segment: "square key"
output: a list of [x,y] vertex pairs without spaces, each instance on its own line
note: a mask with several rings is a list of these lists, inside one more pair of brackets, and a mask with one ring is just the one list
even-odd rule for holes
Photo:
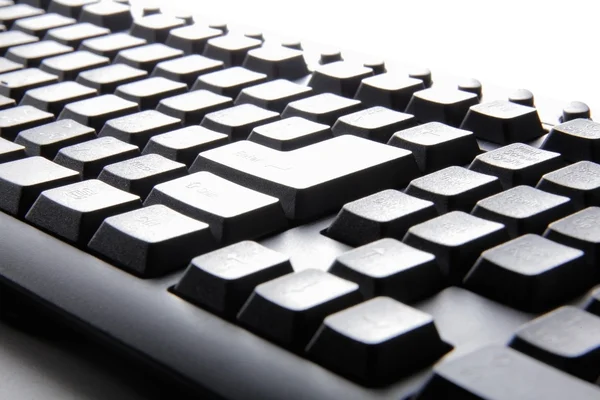
[[52,74],[47,73],[36,68],[28,68],[6,73],[0,75],[0,95],[12,98],[17,102],[20,102],[27,90],[47,85],[58,82],[58,77]]
[[247,103],[281,113],[289,103],[312,95],[312,88],[294,83],[284,79],[279,79],[248,87],[242,90],[235,101],[236,105]]
[[542,149],[561,153],[563,158],[568,161],[573,162],[585,160],[600,162],[600,123],[592,121],[588,119],[575,119],[553,126],[541,147]]
[[14,22],[20,19],[34,16],[39,15],[44,13],[43,9],[38,8],[25,4],[17,4],[0,8],[0,19],[1,23],[5,25],[9,29],[11,28]]
[[58,119],[72,119],[84,125],[90,126],[99,132],[104,125],[106,121],[139,111],[138,110],[138,104],[113,95],[104,95],[75,102],[66,105],[60,115]]
[[200,76],[192,88],[192,90],[206,89],[215,93],[233,98],[236,98],[242,89],[265,82],[267,78],[265,74],[259,73],[240,67],[232,67]]
[[8,50],[5,57],[20,64],[27,68],[36,67],[40,65],[44,59],[68,53],[73,51],[73,48],[50,40],[45,40],[39,42],[13,47]]
[[244,67],[254,71],[266,74],[271,79],[283,78],[292,80],[301,78],[309,74],[309,72],[302,51],[282,46],[269,46],[253,49],[248,52],[243,64]]
[[422,80],[391,73],[385,73],[365,78],[361,82],[354,99],[360,100],[366,106],[383,106],[397,111],[404,112],[414,93],[421,90],[426,89]]
[[130,34],[134,36],[143,38],[151,43],[156,42],[164,43],[166,40],[170,30],[180,27],[185,25],[185,21],[182,19],[162,14],[163,13],[156,13],[158,14],[147,15],[137,19],[133,23],[130,30]]
[[543,175],[536,187],[547,192],[563,196],[569,197],[573,204],[574,209],[578,210],[595,205],[600,205],[600,165],[587,161],[581,161],[576,163]]
[[213,60],[197,54],[194,54],[167,61],[163,61],[156,66],[152,72],[152,76],[160,76],[175,81],[184,83],[191,88],[195,82],[198,76],[223,69],[223,64],[221,61]]
[[4,32],[0,32],[0,55],[4,56],[7,50],[13,47],[36,42],[40,40],[35,36],[29,35],[23,32],[17,31],[8,31]]
[[345,61],[338,61],[320,66],[316,68],[312,75],[308,85],[314,89],[316,93],[331,93],[349,98],[353,98],[363,78],[367,78],[373,75],[373,70],[360,64],[357,64]]
[[170,116],[180,119],[184,125],[195,125],[200,124],[203,118],[208,114],[222,109],[231,107],[234,103],[230,97],[224,96],[205,90],[196,90],[190,92],[162,99],[156,108],[156,110]]
[[180,120],[163,114],[153,110],[148,110],[112,119],[107,121],[102,129],[98,134],[99,137],[111,136],[123,141],[137,146],[142,149],[151,137],[156,135],[180,128]]
[[153,43],[132,48],[121,50],[114,59],[114,63],[123,63],[135,68],[143,69],[150,73],[155,68],[158,63],[180,57],[184,54],[181,50],[172,48],[160,43]]
[[114,64],[107,66],[88,70],[80,73],[77,77],[76,82],[95,89],[101,94],[113,94],[118,86],[140,80],[146,78],[148,74],[146,71],[128,66],[124,64]]
[[279,120],[279,114],[275,112],[266,110],[251,104],[243,104],[211,113],[206,115],[202,121],[201,125],[206,128],[229,135],[230,141],[246,140],[254,128]]
[[75,19],[52,13],[47,13],[41,15],[17,20],[13,25],[13,29],[19,30],[28,34],[43,38],[44,36],[50,29],[62,27],[76,23]]
[[80,47],[80,50],[86,50],[102,56],[105,56],[114,59],[120,51],[144,45],[147,43],[144,39],[132,36],[126,33],[114,33],[99,37],[88,39],[83,41]]
[[330,93],[323,93],[289,103],[282,114],[282,118],[286,118],[294,116],[302,117],[315,122],[326,124],[332,126],[339,117],[358,111],[361,107],[360,101],[346,98]]
[[230,34],[213,38],[208,41],[204,49],[203,55],[210,58],[222,61],[226,67],[237,66],[241,66],[249,50],[259,48],[263,43],[259,40],[240,35]]
[[74,80],[80,72],[110,64],[110,59],[106,57],[97,55],[87,51],[76,51],[68,54],[47,58],[41,63],[40,69],[47,72],[58,76],[60,81]]
[[14,142],[23,145],[28,156],[41,156],[51,160],[53,159],[61,148],[84,142],[90,140],[95,139],[95,131],[91,128],[80,124],[74,121],[66,119],[53,122],[26,130],[21,131]]
[[14,141],[19,132],[54,121],[54,115],[31,106],[25,105],[10,108],[0,111],[0,136],[9,140]]
[[12,161],[26,157],[25,148],[22,146],[15,143],[2,138],[0,138],[0,163],[4,163],[7,162]]
[[219,29],[216,29],[196,23],[191,25],[173,29],[169,31],[169,34],[165,43],[168,46],[183,50],[187,54],[201,54],[204,50],[206,43],[211,39],[222,35],[223,31]]
[[333,136],[338,136],[348,134],[357,136],[383,143],[386,143],[395,132],[414,126],[417,123],[412,115],[399,112],[383,107],[377,106],[376,106],[342,116],[335,123],[332,128]]
[[479,100],[476,94],[455,89],[428,88],[414,93],[406,109],[407,113],[414,115],[417,120],[423,123],[430,122],[440,122],[455,127],[459,127],[468,111],[471,106],[478,104]]
[[300,117],[293,117],[258,126],[253,129],[248,139],[249,140],[280,151],[290,151],[332,138],[332,134],[329,126],[310,121]]
[[83,23],[78,23],[73,25],[52,29],[48,31],[44,38],[46,40],[53,40],[57,42],[77,49],[81,44],[85,40],[110,34],[111,30],[85,22]]
[[94,89],[71,81],[67,81],[28,90],[21,101],[19,105],[31,105],[41,110],[49,112],[55,115],[59,115],[66,104],[96,96],[98,92]]
[[79,20],[82,22],[89,22],[99,26],[107,28],[113,31],[121,31],[129,29],[133,21],[133,18],[131,12],[131,7],[127,4],[123,4],[112,1],[104,1],[84,6],[81,12]]
[[161,99],[184,93],[188,90],[185,83],[177,82],[161,77],[153,77],[121,85],[117,87],[115,94],[126,99],[137,103],[142,110],[153,109],[156,107]]

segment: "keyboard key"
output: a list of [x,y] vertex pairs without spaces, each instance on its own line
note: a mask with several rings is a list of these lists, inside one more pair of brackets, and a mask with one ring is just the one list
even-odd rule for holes
[[292,80],[301,78],[309,74],[309,72],[302,52],[281,46],[276,47],[273,46],[269,47],[261,47],[248,51],[247,55],[242,65],[247,69],[266,74],[269,79],[283,78]]
[[504,189],[519,185],[525,185],[534,186],[544,174],[560,168],[564,166],[559,153],[539,149],[520,143],[514,143],[480,155],[475,158],[469,167],[470,170],[496,176],[498,177]]
[[205,89],[213,92],[219,94],[233,98],[236,98],[242,89],[262,83],[266,81],[266,75],[248,70],[242,67],[234,67],[210,73],[200,76],[192,88],[192,90],[196,90]]
[[422,390],[416,396],[414,400],[464,399],[483,399],[506,400],[525,399],[563,400],[567,398],[582,400],[592,400],[598,398],[600,391],[597,387],[573,377],[519,352],[503,346],[489,346],[474,351],[468,354],[447,360],[436,365],[433,370],[433,375]]
[[557,194],[557,195],[569,197],[575,210],[579,210],[589,206],[600,205],[600,165],[587,161],[581,161],[579,162],[543,175],[536,187],[546,192]]
[[2,74],[22,69],[23,67],[20,63],[16,63],[3,57],[0,57],[0,74]]
[[345,204],[327,230],[327,235],[330,237],[353,246],[359,246],[387,237],[401,240],[408,230],[412,226],[436,217],[437,213],[432,202],[420,199],[395,190],[389,189]]
[[300,117],[293,117],[258,126],[253,129],[247,140],[281,151],[290,151],[322,141],[332,138],[332,134],[330,128],[326,125],[313,122]]
[[413,94],[418,91],[425,89],[422,80],[391,73],[386,73],[362,79],[356,94],[355,98],[361,101],[366,106],[383,106],[397,111],[404,112]]
[[[185,216],[162,205],[154,205],[106,218],[96,233],[90,241],[88,246],[92,251],[96,252],[113,264],[137,275],[148,278],[160,276],[185,267],[193,257],[210,250],[215,246],[214,240],[207,224]],[[176,248],[176,252],[171,251]]]
[[114,33],[109,35],[88,39],[83,41],[80,47],[80,50],[84,50],[92,52],[99,55],[109,57],[110,59],[114,59],[120,51],[146,45],[146,40],[129,35],[125,33]]
[[143,154],[148,154],[155,153],[167,158],[184,164],[188,167],[191,165],[199,153],[221,146],[229,142],[228,136],[221,133],[215,132],[199,126],[193,125],[184,128],[154,136],[149,141],[144,149]]
[[241,66],[243,63],[248,51],[261,47],[262,43],[260,40],[238,35],[229,34],[222,36],[216,37],[208,40],[203,53],[206,57],[222,61],[226,67]]
[[[209,224],[213,235],[219,244],[228,244],[242,240],[259,238],[265,235],[279,231],[287,227],[287,222],[284,216],[278,199],[233,183],[208,172],[199,172],[155,186],[143,205],[163,204],[181,213]],[[238,199],[245,199],[241,203]]]
[[179,119],[168,116],[153,110],[148,110],[108,120],[98,135],[99,137],[112,136],[124,142],[130,143],[139,147],[143,148],[151,137],[156,135],[180,128],[181,122]]
[[51,114],[30,106],[19,106],[10,108],[0,111],[0,136],[8,140],[14,141],[19,132],[54,121],[54,116]]
[[0,22],[5,25],[7,29],[11,28],[15,21],[25,18],[43,14],[45,10],[35,7],[33,7],[27,4],[17,4],[0,8]]
[[48,8],[48,12],[53,12],[70,17],[79,18],[81,12],[84,6],[91,4],[97,3],[101,0],[52,0]]
[[32,224],[80,247],[85,247],[106,217],[134,210],[141,206],[139,197],[117,189],[100,181],[93,179],[43,191],[24,218]]
[[344,61],[337,61],[339,62],[330,63],[319,67],[314,71],[308,84],[318,93],[331,93],[346,97],[353,98],[363,78],[369,77],[373,75],[372,69],[363,66],[359,64],[355,64]]
[[279,114],[250,104],[240,105],[213,112],[206,115],[202,121],[201,125],[206,128],[229,135],[230,141],[246,140],[254,128],[279,120]]
[[242,90],[235,101],[236,105],[248,103],[273,111],[281,113],[289,103],[312,95],[312,88],[294,83],[283,79],[279,79],[248,87]]
[[173,17],[159,13],[157,14],[149,15],[135,20],[130,30],[131,35],[145,39],[150,43],[164,43],[169,35],[170,30],[181,27],[185,25],[185,21],[179,18]]
[[591,113],[590,109],[588,105],[582,102],[574,101],[565,106],[563,109],[562,115],[560,119],[561,122],[565,122],[576,119],[580,118],[585,119],[591,119]]
[[158,111],[176,118],[180,119],[184,125],[198,125],[207,114],[233,106],[232,98],[216,94],[206,90],[197,90],[175,96],[162,99],[156,108]]
[[187,54],[200,54],[204,51],[206,43],[211,39],[222,35],[223,31],[198,24],[195,24],[173,29],[170,31],[166,41],[166,45],[182,50]]
[[173,292],[191,302],[228,319],[233,319],[250,296],[257,285],[293,272],[289,257],[251,241],[243,241],[194,258],[177,285],[173,288]]
[[59,83],[28,90],[19,105],[30,105],[42,110],[47,111],[58,116],[66,104],[96,96],[98,91],[71,81],[66,81]]
[[415,116],[418,121],[422,123],[431,122],[440,122],[455,127],[459,127],[471,106],[478,104],[479,100],[475,94],[459,90],[441,89],[431,88],[420,91],[414,93],[406,109],[406,112]]
[[478,201],[499,192],[503,189],[497,177],[471,171],[462,167],[453,166],[412,180],[406,190],[406,194],[427,200],[433,202],[438,212],[443,214],[449,211],[459,211],[470,212]]
[[75,19],[66,17],[55,13],[49,13],[17,20],[13,25],[13,29],[19,30],[28,34],[43,38],[50,29],[61,27],[74,24],[77,22]]
[[73,48],[50,40],[46,40],[38,42],[23,45],[10,48],[6,54],[6,58],[21,64],[25,67],[36,67],[40,65],[44,59],[68,53],[73,51]]
[[7,31],[5,32],[0,32],[0,55],[4,56],[7,50],[13,47],[37,42],[40,39],[35,36],[30,35],[20,31]]
[[479,100],[480,99],[481,99],[483,91],[481,82],[479,80],[472,78],[468,78],[466,79],[461,81],[458,85],[458,89],[464,91],[476,94]]
[[79,177],[76,171],[64,167],[40,157],[31,157],[13,161],[0,164],[0,192],[4,194],[0,198],[0,209],[5,212],[18,217],[24,217],[27,212],[41,193],[45,190],[78,181]]
[[41,64],[40,69],[47,72],[58,76],[60,81],[74,80],[80,72],[108,65],[110,63],[110,59],[106,57],[97,55],[87,51],[77,51],[70,53],[45,59]]
[[95,89],[101,94],[112,94],[117,88],[119,86],[146,78],[148,74],[146,71],[128,66],[124,64],[115,64],[81,72],[76,79],[77,82],[84,85]]
[[195,54],[159,63],[154,69],[152,76],[160,76],[174,81],[186,83],[190,88],[193,86],[198,76],[219,70],[223,68],[223,63],[220,61],[209,59],[200,55]]
[[433,255],[411,247],[391,238],[384,238],[349,251],[337,257],[328,272],[345,279],[357,283],[364,298],[368,299],[379,296],[388,296],[402,302],[409,303],[421,300],[437,293],[443,288],[443,277]]
[[26,156],[25,149],[23,146],[14,143],[5,139],[0,138],[0,163],[4,163],[15,160],[23,158]]
[[115,94],[123,98],[137,103],[142,110],[155,109],[161,99],[184,93],[188,90],[185,83],[177,82],[161,77],[152,77],[117,86]]
[[67,104],[61,113],[58,119],[72,119],[82,124],[93,128],[98,132],[104,125],[106,121],[120,117],[138,111],[138,104],[118,97],[113,95],[104,95]]
[[356,284],[337,277],[321,270],[307,269],[302,271],[286,275],[258,285],[238,315],[238,319],[240,323],[254,332],[291,350],[299,352],[303,350],[317,330],[326,316],[356,304],[362,300]]
[[402,130],[393,134],[388,143],[390,145],[406,149],[412,151],[419,167],[424,173],[430,173],[450,166],[459,165],[468,165],[471,161],[480,151],[475,136],[470,132],[465,130],[459,129],[437,122],[431,122],[422,125],[407,129]]
[[411,227],[404,238],[403,242],[418,249],[434,254],[439,265],[451,284],[455,285],[461,283],[464,277],[482,252],[508,240],[508,235],[504,226],[498,223],[489,221],[458,211],[453,211],[441,216]]
[[109,34],[110,30],[88,23],[78,23],[76,24],[60,28],[56,28],[49,31],[44,38],[46,40],[52,40],[67,46],[70,46],[77,49],[85,40],[102,36]]
[[509,96],[509,101],[513,103],[522,105],[530,107],[534,107],[534,96],[532,92],[526,89],[518,89]]
[[431,316],[387,297],[379,297],[354,306],[326,317],[319,330],[307,347],[308,356],[327,368],[367,386],[377,386],[390,384],[433,363],[451,349],[440,337]]
[[591,291],[591,292],[587,298],[587,300],[585,306],[585,310],[600,317],[600,287],[598,287]]
[[158,63],[176,58],[182,56],[183,52],[181,50],[172,48],[160,43],[154,43],[126,49],[119,51],[114,59],[114,63],[123,63],[135,68],[143,69],[150,73],[155,68]]
[[71,120],[60,120],[33,128],[21,131],[14,142],[23,145],[28,156],[40,156],[52,160],[61,148],[84,142],[95,138],[95,130]]
[[138,147],[121,141],[112,137],[102,137],[74,145],[63,148],[59,151],[54,161],[59,164],[79,172],[83,179],[96,179],[104,167],[111,164],[139,156],[140,152]]
[[320,65],[324,65],[340,61],[343,61],[342,55],[340,51],[336,49],[328,49],[323,51],[322,51],[320,56],[319,63]]
[[35,68],[28,68],[6,73],[0,75],[0,95],[12,98],[17,102],[21,101],[26,91],[54,83],[58,82],[58,77]]
[[88,22],[98,26],[110,29],[112,31],[123,31],[129,29],[133,21],[129,5],[117,3],[118,2],[98,2],[100,3],[91,4],[84,7],[83,8],[79,18],[80,22]]
[[329,125],[333,125],[339,117],[353,113],[361,109],[361,105],[360,101],[346,98],[330,93],[323,93],[289,103],[282,114],[282,118],[286,118],[294,116],[298,116],[312,121]]
[[570,198],[549,193],[524,185],[515,187],[478,201],[472,212],[476,216],[501,223],[505,225],[510,236],[516,237],[526,233],[543,234],[548,224],[566,216],[573,211]]
[[422,68],[418,67],[411,70],[408,74],[410,78],[417,79],[421,80],[426,88],[430,88],[433,84],[431,71],[427,68]]
[[584,263],[584,255],[582,251],[557,243],[533,234],[527,234],[483,252],[473,268],[465,278],[464,285],[467,289],[514,308],[528,312],[543,312],[553,308],[583,293],[593,285],[594,269]]
[[600,376],[600,331],[600,318],[574,307],[566,306],[538,318],[526,324],[517,331],[510,344],[512,348],[581,379],[594,383]]
[[554,126],[551,130],[541,147],[542,149],[550,151],[560,152],[565,160],[572,162],[587,160],[596,162],[600,162],[600,123],[585,119],[576,119]]
[[333,124],[332,131],[335,136],[349,134],[384,143],[386,143],[394,133],[411,127],[417,124],[412,115],[394,111],[380,106],[376,106],[342,116]]
[[4,110],[8,108],[14,107],[16,104],[15,100],[8,97],[7,97],[0,95],[0,110]]

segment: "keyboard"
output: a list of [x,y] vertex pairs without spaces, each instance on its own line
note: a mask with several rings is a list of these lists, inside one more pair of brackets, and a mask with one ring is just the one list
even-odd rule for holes
[[36,0],[0,3],[0,18],[7,31],[0,33],[0,270],[1,295],[18,299],[1,304],[3,314],[19,311],[19,303],[32,302],[58,323],[64,323],[114,351],[129,355],[194,398],[259,399],[564,399],[597,399],[600,395],[600,293],[597,256],[600,231],[598,124],[591,119],[595,104],[547,99],[518,88],[506,88],[386,60],[374,60],[349,51],[321,50],[317,45],[179,14],[117,2]]

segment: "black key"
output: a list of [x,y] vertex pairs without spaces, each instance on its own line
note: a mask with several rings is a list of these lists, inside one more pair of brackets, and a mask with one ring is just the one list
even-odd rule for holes
[[84,6],[91,4],[97,3],[101,0],[52,0],[48,8],[48,12],[53,12],[70,17],[78,18]]
[[600,376],[600,328],[600,318],[574,307],[566,306],[558,309],[550,313],[537,318],[523,326],[516,333],[510,344],[512,348],[579,378],[594,383]]
[[4,56],[7,50],[13,47],[37,42],[40,39],[35,36],[29,35],[23,32],[19,31],[9,31],[5,32],[0,32],[0,55]]
[[173,289],[173,292],[191,302],[228,319],[233,319],[250,296],[257,285],[293,272],[289,257],[251,241],[243,241],[200,256],[193,259],[181,279]]
[[361,105],[360,101],[346,98],[330,93],[323,93],[289,103],[282,114],[282,118],[297,116],[305,118],[312,121],[329,125],[333,125],[338,118],[344,115],[350,114],[361,109]]
[[25,149],[24,147],[2,138],[0,138],[0,163],[3,163],[23,158],[26,156]]
[[319,64],[324,65],[344,60],[340,51],[336,49],[327,49],[323,51],[322,51],[320,56],[319,63]]
[[84,142],[95,138],[95,131],[91,128],[80,124],[71,120],[61,120],[30,129],[21,131],[14,142],[23,145],[28,156],[42,156],[52,161],[61,148]]
[[201,75],[219,70],[223,68],[223,63],[220,61],[210,59],[200,55],[195,54],[159,63],[154,69],[152,76],[160,76],[175,81],[186,83],[191,88],[200,74]]
[[209,129],[229,135],[230,141],[246,140],[254,128],[279,120],[279,113],[263,109],[251,104],[240,105],[213,112],[206,115],[202,121],[201,125]]
[[363,79],[360,84],[356,93],[355,98],[361,101],[366,106],[383,106],[394,110],[403,112],[406,108],[414,93],[425,88],[422,80],[406,77],[391,73],[386,73]]
[[338,256],[328,271],[332,274],[357,283],[364,298],[368,299],[379,296],[388,296],[402,302],[409,303],[421,300],[435,294],[443,288],[443,277],[433,255],[411,247],[391,238],[384,238],[349,251]]
[[151,137],[156,135],[180,128],[181,122],[179,119],[168,116],[153,110],[147,110],[108,120],[98,134],[99,137],[111,136],[123,141],[137,146],[142,149]]
[[80,72],[108,65],[110,63],[110,59],[106,57],[97,55],[87,51],[78,51],[45,59],[41,64],[40,69],[58,76],[60,81],[74,80]]
[[63,148],[58,153],[54,161],[59,164],[77,171],[81,175],[83,179],[96,179],[104,167],[111,164],[138,156],[140,152],[138,147],[121,141],[112,137],[104,137],[91,140],[75,145]]
[[102,36],[108,35],[111,31],[106,28],[101,27],[88,23],[79,23],[61,28],[56,28],[49,31],[44,38],[46,40],[52,40],[57,42],[77,49],[85,40]]
[[19,105],[30,105],[42,110],[47,111],[58,116],[66,104],[77,101],[93,97],[97,95],[96,90],[72,81],[67,81],[59,83],[28,90]]
[[356,304],[362,300],[356,284],[337,277],[321,270],[307,269],[302,271],[283,276],[257,286],[252,294],[238,315],[239,322],[259,335],[264,337],[294,351],[302,351],[319,327],[326,316]]
[[206,57],[222,61],[226,67],[237,66],[241,66],[242,65],[247,54],[250,50],[261,47],[262,43],[260,40],[254,39],[248,37],[237,35],[228,34],[228,35],[221,36],[209,39],[205,46],[203,54]]
[[481,99],[483,90],[481,82],[478,80],[473,78],[469,78],[462,81],[458,84],[458,89],[464,91],[476,94],[479,99]]
[[290,151],[322,141],[333,138],[330,128],[326,125],[313,122],[300,117],[293,117],[258,126],[253,129],[248,139],[249,140],[280,151]]
[[5,25],[7,29],[10,29],[14,23],[16,21],[23,18],[31,17],[39,15],[44,14],[44,10],[36,7],[33,7],[27,4],[17,4],[0,8],[0,22]]
[[80,22],[88,22],[98,26],[110,29],[112,31],[123,31],[129,29],[133,21],[129,5],[117,3],[118,2],[99,2],[99,3],[87,5],[83,8],[79,18]]
[[226,108],[231,107],[233,103],[231,98],[213,93],[206,90],[198,90],[167,98],[161,100],[156,109],[161,112],[181,120],[184,125],[198,125],[207,114]]
[[0,136],[8,140],[14,141],[19,132],[54,121],[54,115],[31,106],[23,106],[13,107],[0,111]]
[[13,29],[22,31],[28,34],[43,38],[47,32],[51,29],[57,28],[74,24],[77,23],[75,19],[53,13],[50,13],[17,20],[13,25]]
[[104,36],[88,39],[83,41],[80,47],[80,50],[85,50],[104,56],[114,59],[120,51],[146,45],[146,40],[129,35],[125,33],[115,33]]
[[341,116],[333,126],[332,131],[335,136],[350,134],[383,143],[386,143],[394,133],[411,127],[416,125],[416,121],[412,115],[407,114],[379,106],[375,106],[354,113]]
[[437,122],[431,122],[416,127],[403,130],[395,133],[390,139],[388,143],[390,145],[406,149],[412,151],[419,167],[424,173],[430,173],[454,165],[468,165],[472,160],[480,151],[475,137],[471,132],[453,127]]
[[593,285],[594,269],[585,264],[583,251],[562,245],[533,234],[528,234],[483,252],[473,268],[465,278],[464,285],[467,289],[517,309],[529,312],[543,312],[553,308],[583,293]]
[[167,158],[184,164],[188,167],[191,165],[199,153],[221,146],[228,143],[228,136],[221,133],[215,132],[199,126],[193,125],[184,128],[158,135],[152,137],[144,149],[143,154],[155,153]]
[[476,157],[470,165],[468,169],[486,174],[497,176],[500,180],[504,189],[519,185],[527,185],[534,186],[544,174],[560,168],[564,166],[559,153],[538,149],[528,145],[520,143],[514,143],[480,155]]
[[[226,145],[200,154],[190,169],[190,173],[205,170],[217,173],[225,178],[248,187],[280,198],[286,215],[290,219],[303,220],[312,219],[324,214],[337,211],[343,204],[369,194],[393,187],[402,187],[419,172],[411,152],[348,135],[320,142],[289,152],[281,152],[247,141],[243,141]],[[336,167],[331,169],[334,161]]]
[[124,64],[115,64],[81,72],[76,79],[77,82],[84,85],[95,89],[101,94],[112,94],[117,88],[119,86],[146,78],[148,74],[146,71],[128,66]]
[[590,109],[588,105],[582,102],[574,101],[565,106],[563,109],[562,115],[560,119],[561,122],[566,122],[571,120],[580,118],[585,119],[591,119],[591,113]]
[[161,77],[153,77],[121,85],[117,87],[115,94],[123,98],[137,103],[142,110],[155,109],[161,99],[184,93],[188,90],[185,83],[177,82]]
[[0,110],[3,110],[9,108],[14,107],[16,104],[15,100],[8,97],[7,97],[0,95]]
[[570,214],[573,210],[570,198],[549,193],[524,185],[515,187],[478,201],[472,212],[476,216],[501,223],[505,225],[510,236],[516,237],[526,233],[543,234],[548,224]]
[[137,275],[144,277],[157,277],[178,269],[184,268],[194,256],[210,250],[215,246],[214,240],[207,224],[185,216],[162,205],[155,205],[106,218],[89,243],[89,249],[99,254],[113,264]]
[[120,51],[115,58],[114,63],[123,63],[139,69],[143,69],[150,73],[155,68],[158,63],[176,58],[181,56],[184,54],[181,50],[172,48],[160,43],[153,43]]
[[100,130],[108,120],[116,118],[139,111],[138,110],[138,104],[113,95],[104,95],[67,104],[61,113],[58,119],[72,119],[84,125],[89,126],[99,132]]
[[190,217],[203,221],[209,224],[216,240],[221,244],[228,244],[242,240],[259,238],[265,235],[279,231],[287,227],[287,222],[284,216],[278,199],[230,182],[208,172],[199,172],[155,186],[143,205],[163,204]]
[[592,290],[587,299],[585,306],[585,310],[600,317],[600,287],[598,287],[593,290]]
[[450,284],[459,284],[482,252],[508,240],[508,235],[504,226],[498,223],[489,221],[458,211],[453,211],[410,228],[403,241],[411,246],[434,254],[443,273],[448,279]]
[[455,127],[459,127],[468,111],[471,106],[478,104],[479,100],[475,94],[459,90],[429,88],[414,93],[406,109],[406,112],[415,116],[417,120],[423,123],[428,122],[441,122]]
[[22,64],[16,63],[3,57],[0,57],[0,74],[3,74],[9,72],[15,71],[23,68]]
[[329,369],[367,386],[378,386],[390,384],[435,362],[453,348],[442,341],[433,320],[430,315],[386,297],[378,297],[326,317],[318,332],[307,347],[308,356]]
[[12,98],[17,102],[21,101],[23,96],[27,90],[40,87],[58,82],[58,77],[35,68],[28,68],[6,73],[0,75],[0,95]]
[[290,102],[305,98],[313,94],[312,88],[294,83],[283,79],[278,79],[272,81],[248,87],[242,90],[235,101],[236,105],[247,103],[281,113]]
[[140,207],[140,201],[139,197],[115,188],[100,181],[92,179],[48,190],[42,192],[25,217],[30,223],[67,241],[81,247],[85,247],[106,217],[123,213]]
[[534,96],[532,92],[526,89],[518,89],[509,96],[509,101],[513,103],[522,105],[530,107],[534,107]]
[[413,69],[408,73],[408,74],[410,78],[417,79],[421,80],[426,88],[430,88],[433,84],[431,71],[427,68],[418,67]]
[[314,71],[308,84],[318,93],[332,93],[346,97],[353,98],[357,91],[362,79],[373,75],[372,69],[361,65],[343,61],[331,63],[319,67]]
[[171,29],[181,27],[185,25],[185,21],[179,18],[173,17],[159,13],[157,14],[149,15],[135,20],[130,30],[131,35],[145,39],[150,43],[165,43]]
[[359,246],[387,237],[401,240],[411,226],[433,218],[438,215],[432,202],[424,200],[390,189],[345,204],[325,233],[330,237],[353,246]]
[[542,149],[550,151],[560,152],[565,160],[572,162],[587,160],[596,162],[600,162],[600,123],[585,119],[576,119],[554,126],[551,130],[541,147]]
[[42,41],[10,48],[6,53],[6,57],[11,60],[21,64],[25,67],[36,67],[40,65],[45,58],[52,57],[68,53],[73,51],[74,48],[49,40]]
[[201,54],[204,50],[206,43],[211,39],[222,35],[223,31],[198,24],[195,24],[187,26],[173,29],[170,31],[165,44],[171,47],[182,50],[187,54]]
[[465,355],[449,359],[436,365],[433,370],[433,375],[422,390],[416,395],[415,400],[464,399],[484,399],[505,400],[526,399],[563,400],[569,398],[581,400],[590,400],[597,399],[600,394],[600,390],[595,386],[573,377],[519,352],[503,346],[489,346],[477,350]]
[[218,94],[224,95],[232,98],[236,98],[242,89],[262,83],[266,81],[266,75],[248,70],[242,67],[233,67],[200,76],[192,88],[192,90],[206,89]]
[[453,166],[429,174],[411,181],[405,192],[410,195],[431,201],[435,204],[437,211],[441,214],[451,211],[459,211],[470,212],[478,201],[501,191],[502,187],[497,177],[476,172],[457,166]]
[[272,47],[261,47],[248,51],[247,55],[243,63],[245,68],[258,72],[266,74],[270,80],[280,78],[294,80],[308,75],[309,73],[302,51],[287,48],[282,46]]
[[589,206],[600,205],[600,165],[587,161],[582,161],[543,175],[536,187],[541,190],[563,196],[569,197],[575,210],[579,210]]
[[63,167],[44,158],[40,157],[31,157],[13,161],[0,164],[0,191],[3,195],[0,198],[0,210],[19,217],[24,217],[27,212],[41,193],[45,190],[78,181],[79,177],[76,171]]

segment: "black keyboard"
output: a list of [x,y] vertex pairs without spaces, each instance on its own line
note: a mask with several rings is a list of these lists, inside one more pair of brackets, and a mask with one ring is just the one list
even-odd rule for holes
[[202,23],[187,15],[174,15],[120,1],[0,0],[0,149],[0,309],[6,320],[25,317],[66,326],[148,370],[181,397],[239,399],[392,399],[396,400],[465,399],[600,399],[600,123],[593,122],[589,105],[579,102],[556,103],[520,88],[516,90],[380,61],[347,59],[342,51],[317,51],[299,41],[278,41],[257,31],[239,31],[221,23]]

